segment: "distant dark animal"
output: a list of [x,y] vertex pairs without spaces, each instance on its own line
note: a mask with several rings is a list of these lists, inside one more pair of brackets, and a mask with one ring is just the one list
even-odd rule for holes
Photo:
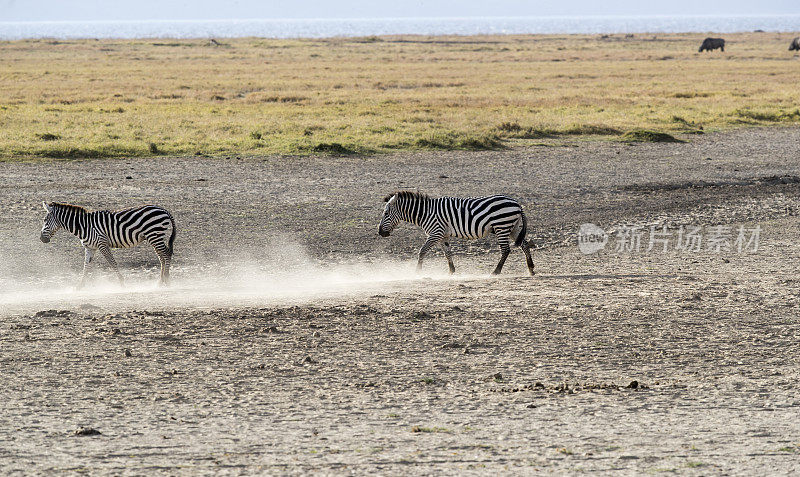
[[795,37],[797,38],[794,38],[789,48],[789,52],[795,50],[800,51],[800,37]]
[[[161,285],[168,285],[170,264],[173,253],[173,246],[176,233],[175,221],[169,212],[160,207],[150,205],[115,211],[104,210],[91,212],[82,207],[68,204],[42,202],[47,213],[41,233],[41,242],[48,243],[57,230],[63,228],[79,238],[85,249],[85,257],[83,271],[78,289],[82,287],[85,281],[87,269],[95,252],[99,250],[109,264],[114,270],[121,284],[123,280],[116,263],[110,252],[110,248],[131,248],[146,240],[155,249],[161,264]],[[166,233],[170,226],[172,230],[168,240]]]
[[706,38],[699,49],[699,52],[708,51],[712,51],[716,49],[720,49],[724,53],[725,40],[720,38]]
[[530,252],[529,243],[526,239],[527,229],[527,220],[520,204],[516,200],[500,195],[471,198],[460,198],[450,197],[432,198],[420,193],[408,191],[400,191],[385,197],[386,204],[378,231],[380,236],[387,237],[401,220],[420,226],[429,236],[419,252],[417,270],[421,269],[424,256],[433,247],[437,245],[441,246],[448,261],[450,273],[455,271],[449,241],[451,237],[475,239],[495,234],[501,251],[501,258],[492,274],[499,274],[510,252],[510,242],[521,248],[525,254],[530,275],[534,275],[534,266]]

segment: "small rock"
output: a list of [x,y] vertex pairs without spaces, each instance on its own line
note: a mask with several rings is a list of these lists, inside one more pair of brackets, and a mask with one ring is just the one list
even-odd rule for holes
[[538,407],[536,406],[538,405],[533,404],[529,404],[525,407],[531,409]]
[[101,432],[93,428],[89,428],[83,427],[74,432],[75,437],[76,436],[90,436],[101,435]]
[[126,176],[125,179],[128,180],[132,179],[132,176]]
[[279,333],[279,330],[274,326],[270,326],[266,328],[263,330],[267,333]]
[[125,349],[124,352],[124,356],[126,357],[130,357],[132,356],[132,352],[128,349]]
[[68,310],[56,310],[53,309],[49,310],[45,310],[35,313],[34,317],[62,317],[67,316],[72,314],[72,311]]
[[302,363],[305,364],[317,364],[317,360],[316,362],[311,356],[307,356],[303,359]]
[[462,344],[457,342],[450,342],[452,343],[448,343],[441,346],[442,349],[454,349],[466,347]]
[[418,311],[413,313],[412,318],[412,319],[417,320],[425,320],[434,318],[435,317],[431,314],[424,311]]
[[626,388],[631,389],[637,389],[639,388],[639,384],[638,381],[634,380],[633,379],[626,387]]
[[503,379],[503,377],[501,373],[496,373],[492,375],[491,378],[498,381]]

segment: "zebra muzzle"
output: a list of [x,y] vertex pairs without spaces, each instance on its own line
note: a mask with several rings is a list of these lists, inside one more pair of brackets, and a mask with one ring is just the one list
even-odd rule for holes
[[41,235],[40,238],[43,243],[49,243],[50,239],[50,238],[44,235]]

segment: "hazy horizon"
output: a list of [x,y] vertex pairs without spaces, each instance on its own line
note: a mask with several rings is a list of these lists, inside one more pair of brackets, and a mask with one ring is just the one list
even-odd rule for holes
[[266,2],[254,0],[234,0],[224,3],[218,0],[147,0],[110,2],[98,0],[76,0],[69,2],[61,0],[0,0],[0,21],[4,22],[183,21],[268,19],[274,20],[289,19],[373,19],[406,18],[494,18],[604,16],[621,17],[680,16],[750,16],[798,14],[800,10],[794,1],[778,0],[765,0],[756,4],[752,1],[732,0],[725,2],[699,2],[687,0],[678,0],[666,3],[644,4],[636,0],[621,0],[609,5],[589,0],[548,0],[537,2],[518,0],[498,0],[490,5],[482,0],[443,0],[399,2],[380,2],[361,0],[298,0],[291,2]]

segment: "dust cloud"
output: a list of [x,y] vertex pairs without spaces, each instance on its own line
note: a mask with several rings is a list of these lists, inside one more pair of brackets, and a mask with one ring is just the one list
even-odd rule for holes
[[[119,284],[108,266],[98,254],[90,266],[86,287],[77,290],[82,265],[82,249],[72,241],[61,255],[54,249],[13,257],[4,257],[0,266],[0,312],[28,312],[49,309],[99,309],[107,310],[188,307],[207,308],[302,303],[333,296],[352,296],[395,290],[409,283],[424,280],[451,280],[444,266],[427,266],[424,274],[417,274],[414,261],[397,260],[325,262],[310,256],[302,246],[282,236],[269,241],[261,248],[244,251],[203,251],[203,256],[215,256],[209,260],[197,255],[181,259],[182,251],[178,251],[171,272],[171,286],[158,287],[158,261],[145,244],[140,245],[138,266],[130,267],[129,251],[113,250],[125,280],[124,287]],[[468,276],[459,274],[459,280]]]

